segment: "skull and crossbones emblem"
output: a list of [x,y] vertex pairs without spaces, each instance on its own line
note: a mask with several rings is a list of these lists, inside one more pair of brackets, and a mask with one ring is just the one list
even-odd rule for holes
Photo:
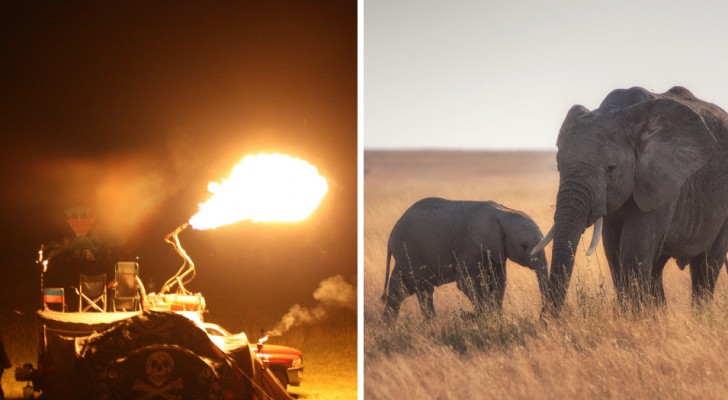
[[144,400],[159,397],[169,400],[177,400],[181,399],[181,395],[176,395],[170,392],[173,390],[179,390],[183,389],[183,381],[181,377],[168,382],[174,368],[174,362],[171,356],[167,352],[161,351],[157,351],[149,355],[146,361],[145,370],[149,381],[152,385],[147,384],[136,378],[132,390],[144,393],[138,399]]
[[167,381],[174,368],[174,362],[171,356],[166,351],[157,351],[152,353],[147,359],[145,368],[149,381],[158,387],[159,387]]

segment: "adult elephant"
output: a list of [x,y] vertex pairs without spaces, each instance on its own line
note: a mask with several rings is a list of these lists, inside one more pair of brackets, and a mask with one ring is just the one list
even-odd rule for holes
[[662,280],[662,269],[670,256],[690,263],[694,299],[711,296],[728,247],[728,153],[728,114],[717,106],[698,99],[684,87],[674,87],[663,94],[651,93],[641,87],[612,91],[596,110],[590,111],[579,105],[572,107],[565,118],[557,139],[557,162],[560,178],[553,226],[547,237],[536,249],[541,249],[553,237],[553,248],[549,281],[548,305],[558,311],[564,303],[580,236],[588,226],[595,225],[591,251],[602,236],[605,252],[620,303],[641,306],[646,301],[665,302]]
[[[386,276],[382,299],[385,303],[385,318],[396,318],[402,301],[411,294],[416,294],[423,314],[428,318],[434,315],[433,293],[436,286],[456,281],[459,289],[464,292],[473,304],[476,313],[481,312],[484,307],[501,309],[506,283],[506,259],[536,271],[540,291],[543,297],[548,276],[546,253],[542,250],[531,256],[531,250],[542,240],[543,236],[537,224],[526,214],[491,201],[453,201],[440,198],[425,198],[415,203],[402,215],[393,228],[388,242]],[[395,263],[390,280],[390,262],[393,255]]]

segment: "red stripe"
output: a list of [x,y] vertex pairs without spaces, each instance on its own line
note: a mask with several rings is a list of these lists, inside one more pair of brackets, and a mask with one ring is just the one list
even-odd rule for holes
[[63,296],[59,295],[50,295],[46,294],[45,296],[44,294],[44,302],[49,303],[62,303],[63,301]]

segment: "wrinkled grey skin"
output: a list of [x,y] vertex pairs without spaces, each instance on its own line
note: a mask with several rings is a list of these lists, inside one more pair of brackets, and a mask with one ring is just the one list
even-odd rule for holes
[[557,162],[560,178],[553,228],[553,248],[548,303],[553,310],[559,310],[563,304],[573,267],[573,259],[581,234],[599,218],[603,217],[603,245],[620,303],[639,307],[649,301],[664,303],[665,298],[662,281],[662,270],[670,256],[690,265],[693,295],[696,300],[711,296],[728,247],[728,126],[728,114],[717,106],[697,99],[685,88],[675,87],[660,95],[641,88],[617,89],[607,96],[598,109],[591,111],[576,105],[568,112],[557,139]]
[[[388,242],[387,263],[383,300],[386,304],[384,316],[388,319],[397,317],[401,303],[408,296],[416,293],[423,315],[428,318],[434,315],[433,293],[436,286],[456,281],[458,287],[472,302],[477,314],[485,308],[501,309],[506,283],[506,259],[536,271],[540,290],[543,296],[548,275],[546,254],[543,250],[531,257],[531,249],[542,240],[543,236],[537,224],[526,214],[506,207],[491,201],[453,201],[440,198],[426,198],[415,203],[400,218],[393,228]],[[393,255],[395,262],[390,279],[390,261]]]

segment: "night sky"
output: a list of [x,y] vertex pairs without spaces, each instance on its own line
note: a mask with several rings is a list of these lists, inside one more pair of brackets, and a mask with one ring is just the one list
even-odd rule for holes
[[[275,323],[292,304],[313,305],[312,293],[323,279],[339,274],[356,286],[357,159],[357,2],[333,0],[276,2],[130,2],[120,6],[112,2],[57,2],[13,1],[0,3],[0,101],[2,216],[0,277],[6,289],[0,297],[5,309],[34,310],[26,298],[36,299],[40,267],[34,263],[40,244],[61,246],[74,238],[63,210],[88,206],[96,219],[89,236],[96,247],[124,258],[139,258],[141,279],[159,285],[176,271],[182,262],[162,237],[190,218],[207,198],[207,181],[222,180],[245,154],[277,151],[312,162],[329,181],[329,191],[319,208],[305,221],[294,224],[256,224],[246,221],[212,231],[183,231],[179,239],[197,265],[198,276],[187,288],[206,295],[211,317],[228,322],[230,330]],[[65,279],[78,281],[70,269]]]

